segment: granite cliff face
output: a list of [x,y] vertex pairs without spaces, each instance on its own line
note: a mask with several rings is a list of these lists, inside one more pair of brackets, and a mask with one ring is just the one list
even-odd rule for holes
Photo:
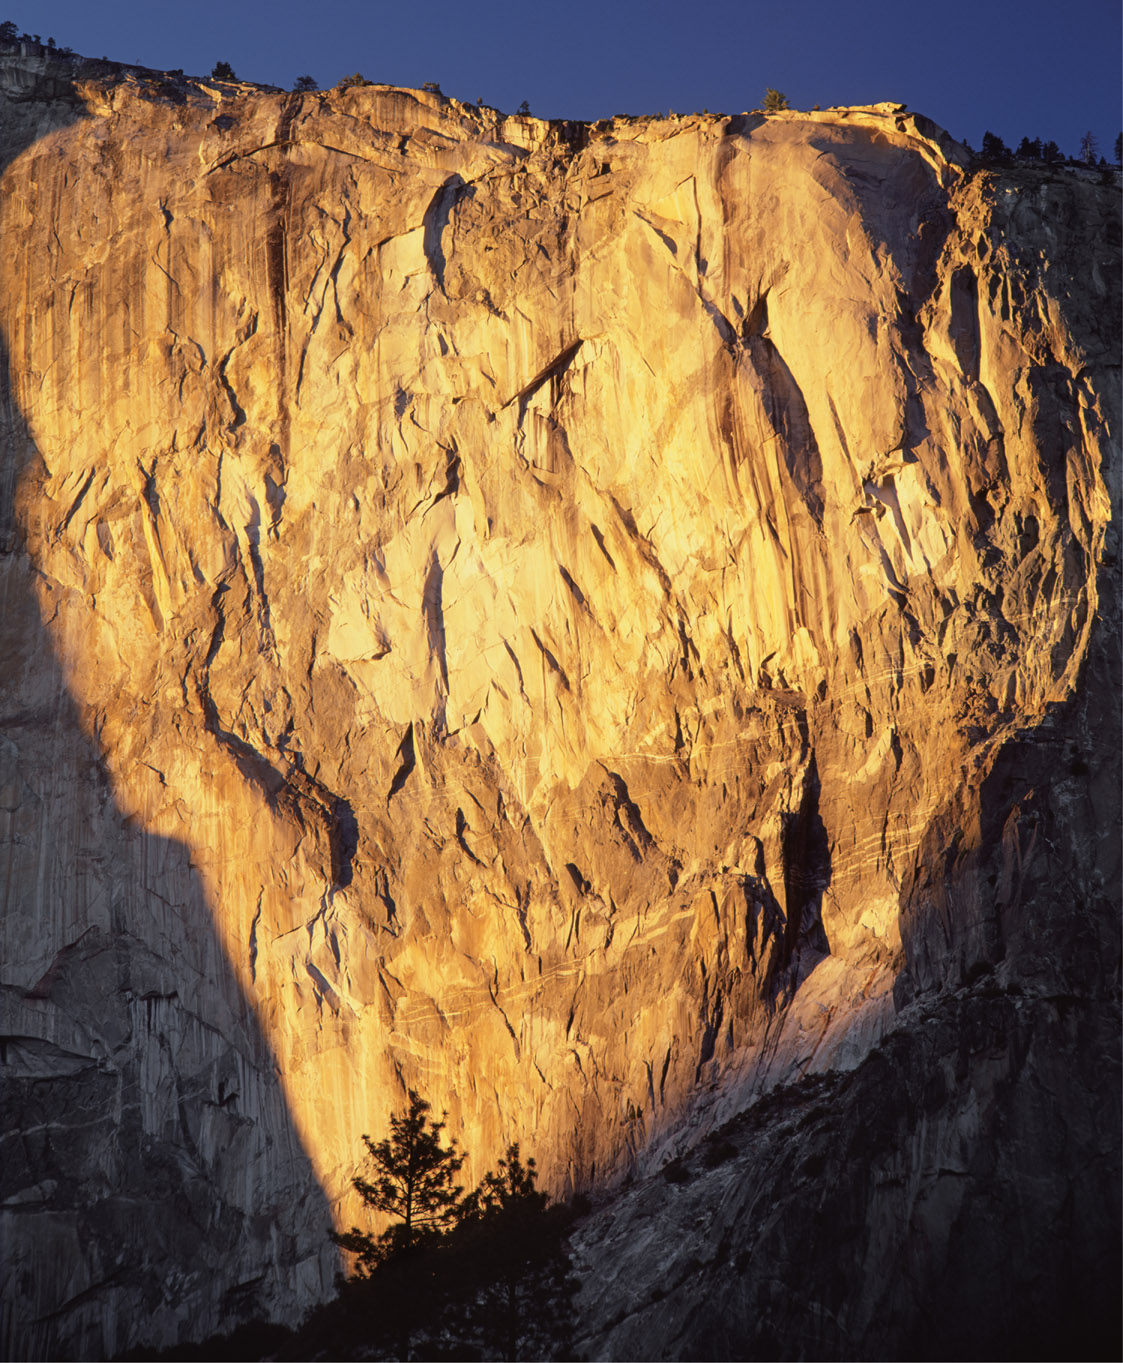
[[[509,1139],[524,1141],[556,1194],[640,1182],[582,1231],[590,1350],[619,1357],[869,1347],[889,1352],[922,1333],[934,1296],[1009,1260],[1009,1300],[1028,1298],[1033,1257],[1048,1240],[1101,1259],[1114,1243],[1118,899],[1118,219],[1116,190],[1072,173],[973,171],[966,151],[900,107],[555,125],[384,86],[301,96],[132,76],[116,83],[13,56],[3,69],[0,319],[10,379],[4,445],[2,802],[6,1067],[4,1224],[9,1342],[23,1352],[102,1352],[203,1334],[261,1310],[290,1318],[331,1289],[327,1225],[357,1216],[348,1191],[363,1131],[379,1131],[410,1085],[444,1107],[482,1172]],[[656,1173],[673,1155],[702,1169],[702,1136],[733,1120],[703,1177],[669,1184]],[[901,1245],[924,1243],[902,1284]]]

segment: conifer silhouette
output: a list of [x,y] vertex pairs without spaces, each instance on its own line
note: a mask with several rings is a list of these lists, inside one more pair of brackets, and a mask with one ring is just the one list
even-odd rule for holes
[[462,1191],[453,1181],[466,1156],[457,1151],[455,1139],[445,1149],[440,1140],[446,1122],[430,1120],[430,1104],[414,1090],[409,1090],[407,1111],[390,1117],[391,1136],[376,1143],[366,1134],[362,1137],[375,1170],[371,1180],[356,1176],[351,1182],[368,1206],[397,1220],[377,1238],[356,1228],[331,1235],[334,1242],[357,1256],[357,1276],[368,1276],[379,1264],[442,1236],[455,1225],[461,1213]]

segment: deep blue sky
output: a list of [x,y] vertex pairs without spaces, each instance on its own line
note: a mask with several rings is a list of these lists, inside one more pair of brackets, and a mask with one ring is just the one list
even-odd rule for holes
[[325,86],[356,70],[376,81],[414,86],[436,80],[446,93],[513,111],[525,98],[538,116],[592,119],[619,113],[738,111],[760,105],[766,85],[786,92],[795,108],[899,99],[978,148],[986,128],[1013,145],[1024,135],[1055,139],[1065,153],[1076,154],[1082,132],[1092,129],[1109,159],[1121,121],[1121,7],[1118,0],[877,0],[549,0],[281,0],[194,4],[184,0],[0,0],[0,17],[87,54],[206,75],[218,58],[228,60],[241,78],[285,86],[306,71]]

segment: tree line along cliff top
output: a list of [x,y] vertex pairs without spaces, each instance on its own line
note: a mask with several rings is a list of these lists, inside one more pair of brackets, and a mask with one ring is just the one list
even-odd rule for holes
[[[142,97],[181,100],[190,86],[238,94],[274,95],[286,92],[287,87],[240,79],[227,61],[219,59],[208,75],[187,75],[182,68],[162,69],[81,54],[49,37],[20,31],[12,21],[0,21],[0,65],[24,65],[55,82],[48,96],[58,98],[65,93],[58,85],[92,81],[109,86],[127,82],[135,85]],[[988,130],[978,151],[965,142],[960,143],[978,164],[1108,171],[1123,166],[1123,131],[1115,140],[1111,165],[1090,131],[1083,136],[1078,156],[1066,156],[1054,140],[1023,136],[1015,149],[1007,146],[999,136]],[[648,114],[620,114],[597,120],[544,119],[547,123],[598,129],[614,123],[702,117],[721,119],[728,115],[708,109],[691,112],[659,111]],[[768,88],[758,106],[742,112],[769,115],[798,113],[781,92]],[[330,90],[341,92],[375,86],[384,89],[403,89],[392,82],[375,82],[358,72],[342,76]],[[420,91],[468,110],[476,108],[495,114],[504,112],[482,101],[462,101],[445,94],[435,82],[425,82]],[[321,91],[313,76],[301,75],[290,88],[293,93],[315,95]],[[907,104],[875,103],[852,107],[905,111]],[[535,117],[525,99],[514,114],[521,117]],[[833,106],[825,112],[843,112],[847,106]],[[810,111],[820,113],[819,104]]]

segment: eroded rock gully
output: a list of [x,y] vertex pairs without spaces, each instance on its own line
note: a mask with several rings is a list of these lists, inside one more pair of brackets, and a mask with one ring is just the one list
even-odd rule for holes
[[[555,125],[383,86],[301,96],[130,76],[117,82],[5,57],[0,313],[10,381],[4,450],[2,768],[5,1046],[4,1231],[8,1347],[27,1354],[98,1353],[207,1333],[262,1310],[290,1319],[332,1286],[326,1226],[355,1217],[348,1190],[363,1132],[379,1130],[410,1084],[447,1109],[480,1174],[511,1138],[532,1150],[555,1193],[636,1184],[581,1231],[589,1350],[622,1357],[899,1351],[935,1316],[961,1327],[1031,1296],[1035,1254],[1075,1275],[1115,1252],[1118,891],[1118,211],[1116,187],[1066,170],[981,171],[935,126],[896,107]],[[673,1186],[656,1173],[675,1154],[703,1172]],[[729,1121],[721,1158],[706,1165],[701,1138]]]

